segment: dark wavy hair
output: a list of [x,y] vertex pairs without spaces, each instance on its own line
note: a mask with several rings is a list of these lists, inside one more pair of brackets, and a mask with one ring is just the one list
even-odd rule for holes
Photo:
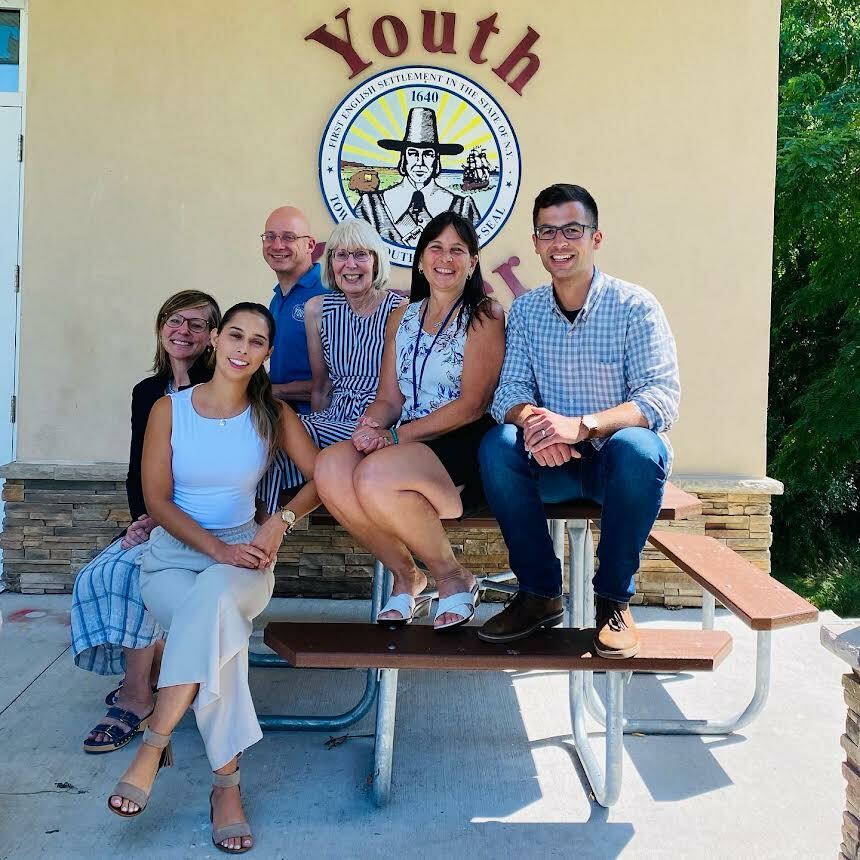
[[[262,364],[254,373],[249,381],[247,390],[254,426],[267,448],[267,468],[272,461],[280,446],[280,430],[281,408],[273,394],[270,378],[265,368]],[[233,317],[242,312],[251,312],[260,316],[267,322],[270,348],[274,342],[276,326],[274,317],[266,306],[253,302],[241,302],[232,306],[225,312],[217,330],[220,334]]]
[[[430,287],[426,277],[419,269],[421,257],[429,244],[438,237],[449,226],[453,228],[467,247],[471,256],[478,256],[479,252],[478,236],[472,223],[462,216],[451,211],[446,211],[434,217],[426,226],[420,236],[415,250],[412,271],[410,302],[417,302],[430,296]],[[467,327],[484,315],[489,319],[492,315],[491,305],[484,291],[484,284],[479,260],[472,274],[466,280],[463,295],[463,301],[457,319],[458,326]]]

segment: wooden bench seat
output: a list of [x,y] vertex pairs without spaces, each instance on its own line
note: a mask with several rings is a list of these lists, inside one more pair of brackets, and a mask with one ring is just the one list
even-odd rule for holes
[[294,667],[319,668],[382,668],[405,669],[490,670],[519,669],[622,671],[713,671],[731,651],[731,637],[727,632],[711,630],[641,629],[641,652],[635,657],[624,660],[606,659],[592,653],[593,629],[554,628],[506,646],[486,643],[477,638],[474,627],[465,627],[443,634],[435,633],[430,625],[413,625],[399,628],[357,623],[270,623],[265,630],[265,643]]
[[650,533],[648,541],[754,630],[767,631],[817,621],[819,611],[807,601],[712,537],[655,530]]

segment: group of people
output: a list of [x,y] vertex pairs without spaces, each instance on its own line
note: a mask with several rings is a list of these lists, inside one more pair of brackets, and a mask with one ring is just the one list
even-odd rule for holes
[[254,845],[239,791],[239,755],[262,737],[248,685],[248,644],[253,622],[272,596],[277,550],[294,523],[321,504],[393,574],[393,592],[377,617],[380,623],[402,625],[430,612],[428,576],[439,591],[433,627],[441,632],[470,622],[478,600],[477,580],[457,561],[442,524],[488,505],[499,523],[520,589],[510,602],[476,631],[481,640],[504,645],[562,621],[562,571],[547,530],[543,503],[584,499],[603,504],[593,648],[604,657],[623,658],[637,653],[639,638],[628,606],[641,550],[659,509],[672,454],[665,434],[676,418],[680,391],[674,340],[659,302],[644,289],[601,272],[593,263],[602,241],[596,202],[580,185],[554,184],[539,193],[533,205],[533,243],[551,282],[515,299],[508,316],[485,292],[473,222],[450,210],[431,218],[417,239],[409,301],[387,290],[390,270],[386,247],[377,232],[362,218],[342,221],[329,236],[321,263],[313,263],[314,235],[300,209],[285,206],[270,214],[261,237],[263,256],[278,278],[270,306],[242,301],[222,314],[214,297],[189,289],[168,298],[156,316],[154,373],[133,388],[128,497],[132,521],[128,530],[81,571],[75,583],[72,617],[73,652],[78,666],[102,674],[125,674],[119,687],[107,696],[108,713],[83,742],[90,754],[118,750],[143,731],[143,744],[108,800],[110,810],[125,817],[143,812],[159,767],[172,763],[171,732],[191,706],[214,774],[210,806],[213,843],[224,852],[242,853]]

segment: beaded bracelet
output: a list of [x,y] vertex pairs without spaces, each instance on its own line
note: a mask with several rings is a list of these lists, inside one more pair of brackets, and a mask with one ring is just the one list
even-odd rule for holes
[[396,428],[392,426],[390,429],[390,432],[392,436],[393,444],[398,445],[399,441],[397,432]]

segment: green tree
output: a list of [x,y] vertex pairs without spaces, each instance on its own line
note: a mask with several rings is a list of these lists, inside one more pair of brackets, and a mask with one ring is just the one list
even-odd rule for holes
[[860,480],[860,2],[856,0],[783,0],[781,41],[768,441],[770,473],[785,483],[786,495],[775,504],[774,570],[789,579],[823,604],[844,613],[860,613],[860,516],[857,509]]

